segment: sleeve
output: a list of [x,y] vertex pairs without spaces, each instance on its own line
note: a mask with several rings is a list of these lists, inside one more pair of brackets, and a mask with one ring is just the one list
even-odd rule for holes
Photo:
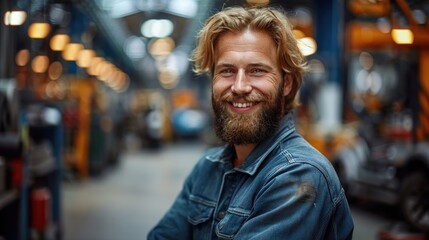
[[316,168],[308,164],[301,164],[297,163],[290,167],[279,167],[279,169],[273,169],[272,174],[266,182],[264,186],[256,196],[252,212],[234,237],[234,239],[313,239],[324,239],[326,230],[330,222],[330,216],[334,210],[334,206],[328,186],[330,179],[328,179]]
[[192,239],[191,226],[187,219],[188,213],[188,200],[190,192],[191,186],[191,174],[185,181],[184,186],[171,207],[159,222],[149,233],[147,239],[150,240],[173,239]]

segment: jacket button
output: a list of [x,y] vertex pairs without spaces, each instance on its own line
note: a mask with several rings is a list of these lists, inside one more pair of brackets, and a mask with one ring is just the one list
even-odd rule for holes
[[218,214],[218,218],[221,219],[223,219],[225,215],[225,212],[224,211],[220,211]]

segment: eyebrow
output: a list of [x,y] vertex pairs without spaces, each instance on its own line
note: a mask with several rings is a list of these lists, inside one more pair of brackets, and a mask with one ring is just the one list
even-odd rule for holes
[[230,63],[224,62],[220,63],[219,63],[214,66],[217,67],[231,67],[235,65]]
[[[256,63],[251,63],[246,66],[255,67],[260,67],[267,68],[271,70],[273,69],[271,65],[260,62],[254,62]],[[216,63],[215,68],[224,67],[234,67],[235,65],[231,63],[226,62],[222,62],[217,64]]]
[[256,62],[258,63],[252,63],[248,65],[251,67],[261,67],[266,68],[272,70],[273,68],[271,65],[260,62]]

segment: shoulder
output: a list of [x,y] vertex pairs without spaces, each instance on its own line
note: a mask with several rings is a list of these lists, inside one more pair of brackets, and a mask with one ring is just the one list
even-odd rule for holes
[[278,150],[278,154],[282,156],[289,164],[295,163],[304,165],[311,168],[314,168],[321,172],[321,174],[326,175],[336,174],[331,162],[322,154],[309,143],[299,134],[295,133],[293,138],[288,139],[282,142]]
[[266,176],[271,179],[283,179],[286,181],[304,182],[312,185],[317,189],[325,188],[332,199],[334,199],[341,195],[342,188],[336,173],[330,161],[298,134],[294,138],[282,142],[277,149],[275,156],[271,159],[267,165],[272,165],[267,168],[269,172]]

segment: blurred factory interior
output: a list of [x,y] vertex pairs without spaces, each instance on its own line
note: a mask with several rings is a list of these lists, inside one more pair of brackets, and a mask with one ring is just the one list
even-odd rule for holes
[[206,18],[211,14],[225,7],[239,5],[267,4],[285,9],[293,26],[303,54],[307,56],[308,66],[304,84],[299,94],[301,105],[295,112],[299,132],[332,162],[347,193],[356,218],[355,239],[426,239],[429,229],[429,0],[144,0],[1,0],[0,8],[0,239],[67,239],[74,240],[95,239],[140,239],[167,209],[180,189],[182,180],[204,149],[219,144],[211,129],[211,84],[208,76],[196,76],[188,59],[194,47],[195,37]]

